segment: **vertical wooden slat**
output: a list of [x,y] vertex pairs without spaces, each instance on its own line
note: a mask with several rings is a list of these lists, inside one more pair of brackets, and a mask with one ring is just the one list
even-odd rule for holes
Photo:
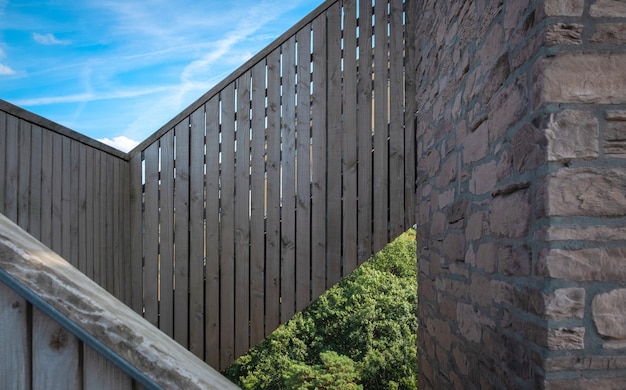
[[214,97],[206,104],[206,114],[205,118],[206,124],[206,284],[205,297],[206,317],[205,321],[206,331],[205,361],[214,368],[219,369],[220,357],[219,345],[220,335],[220,291],[219,268],[219,237],[220,233],[219,216],[219,168],[220,164],[219,157],[220,150],[219,119],[219,97]]
[[249,206],[250,160],[250,72],[246,72],[237,80],[236,147],[235,198],[235,298],[236,305],[235,314],[235,357],[245,354],[249,348],[249,335],[250,273],[249,254],[250,228],[249,224],[250,212]]
[[234,227],[235,223],[234,216],[234,130],[235,123],[234,118],[235,96],[234,86],[231,82],[221,93],[222,106],[221,111],[221,136],[222,144],[220,165],[221,169],[220,177],[221,183],[220,202],[221,218],[221,233],[220,280],[221,287],[220,296],[221,303],[220,314],[220,369],[224,368],[234,359],[235,318],[234,305],[235,284],[234,275],[235,271],[234,256]]
[[37,239],[41,240],[41,230],[42,198],[42,152],[42,129],[38,126],[33,125],[32,129],[30,157],[31,161],[30,182],[30,207],[29,214],[30,226],[29,233],[33,235]]
[[189,208],[190,222],[190,238],[189,243],[190,247],[189,274],[189,350],[202,359],[204,358],[204,322],[205,318],[204,295],[204,239],[205,235],[204,228],[204,160],[205,130],[204,107],[202,106],[191,115],[190,120],[191,127],[190,142],[190,204]]
[[416,141],[414,116],[416,109],[416,100],[413,93],[416,89],[415,77],[416,79],[416,67],[415,62],[417,59],[415,55],[407,55],[410,53],[415,53],[415,46],[417,39],[414,39],[414,30],[413,28],[415,21],[411,19],[418,16],[411,12],[405,12],[405,37],[404,54],[406,57],[405,71],[404,75],[405,81],[405,112],[404,116],[405,132],[405,138],[404,140],[405,150],[404,154],[405,158],[405,185],[404,189],[405,193],[405,228],[409,228],[415,224],[416,200],[416,176],[415,145]]
[[312,170],[311,207],[312,283],[312,299],[316,299],[325,291],[326,283],[326,181],[326,80],[327,73],[326,68],[326,15],[322,14],[313,21],[313,66],[312,129]]
[[345,0],[344,5],[344,57],[343,68],[344,101],[342,134],[343,156],[342,164],[343,178],[343,256],[344,262],[343,275],[347,275],[355,269],[357,264],[357,149],[357,80],[356,49],[357,45],[356,38],[356,0]]
[[403,76],[403,29],[402,18],[403,6],[401,1],[390,1],[390,33],[389,40],[390,44],[389,51],[390,70],[389,89],[390,124],[389,133],[389,202],[390,234],[389,239],[393,239],[400,235],[405,229],[404,222],[404,185],[405,181],[404,156],[404,126],[403,119],[404,99]]
[[99,267],[99,283],[103,288],[108,289],[108,274],[107,270],[110,260],[108,256],[110,237],[108,225],[109,211],[109,207],[108,207],[110,187],[108,185],[109,168],[108,159],[106,154],[101,154],[100,163],[100,197],[98,205],[100,209],[99,219],[100,233],[100,238],[98,251],[100,259],[98,263]]
[[120,209],[119,213],[121,221],[118,235],[119,235],[122,248],[123,264],[122,270],[123,276],[123,289],[122,300],[126,305],[130,307],[132,303],[131,297],[132,283],[132,276],[130,250],[131,240],[130,221],[131,216],[130,203],[130,161],[120,159],[118,162],[120,165],[121,185],[120,190]]
[[101,263],[105,265],[104,271],[106,276],[106,288],[108,292],[115,295],[114,273],[116,266],[116,250],[114,238],[114,219],[115,177],[116,173],[114,167],[113,156],[106,154],[106,180],[104,184],[106,187],[106,201],[102,204],[105,208],[106,218],[105,224],[106,232],[106,240],[103,246],[103,258],[106,260]]
[[[87,255],[87,230],[91,230],[92,226],[87,224],[87,148],[84,144],[80,144],[79,149],[79,175],[78,180],[79,184],[78,195],[78,208],[79,212],[78,219],[78,268],[85,274],[87,270],[87,263],[89,259]],[[33,131],[33,136],[36,134]]]
[[160,232],[159,238],[160,246],[158,273],[159,286],[158,290],[159,298],[159,328],[170,337],[174,338],[174,324],[176,320],[174,310],[174,216],[174,131],[171,130],[161,137],[160,144],[161,157],[160,162],[161,171],[160,176],[159,218]]
[[282,196],[281,221],[281,323],[287,323],[295,313],[295,301],[296,297],[295,284],[295,186],[295,162],[296,152],[295,111],[295,73],[296,69],[295,36],[291,36],[282,46],[282,111],[281,128],[282,150],[281,164],[282,178],[281,190]]
[[265,164],[264,160],[265,154],[265,97],[266,93],[265,82],[266,70],[265,61],[260,61],[252,70],[252,114],[251,169],[251,207],[250,230],[250,326],[251,330],[250,341],[251,347],[264,338],[264,303],[265,299],[264,282],[265,269],[264,258],[264,238],[265,224],[264,207],[265,193],[264,184]]
[[31,124],[23,120],[19,120],[18,129],[18,153],[19,157],[17,176],[18,191],[17,204],[17,224],[28,232],[30,229],[29,213],[30,193],[30,171],[31,157],[30,153],[31,147]]
[[130,390],[134,388],[132,378],[125,373],[113,363],[97,352],[85,344],[83,344],[83,355],[84,389],[109,389]]
[[7,286],[0,282],[0,346],[0,360],[6,373],[5,375],[0,375],[0,388],[5,389],[20,390],[31,389],[31,357],[30,332],[28,324],[28,311],[27,302]]
[[72,241],[71,222],[72,209],[71,196],[72,189],[71,184],[71,146],[72,140],[67,137],[63,137],[62,142],[62,176],[58,179],[62,182],[61,197],[62,200],[61,205],[61,227],[62,231],[61,236],[62,241],[61,248],[61,257],[70,261],[71,259],[71,245]]
[[159,154],[158,143],[154,143],[147,148],[144,153],[145,157],[145,186],[144,237],[144,270],[143,277],[144,289],[143,296],[144,318],[154,325],[158,327],[158,286],[157,282],[158,278],[158,244],[159,238],[158,233],[159,227],[158,210]]
[[387,55],[388,51],[387,38],[387,1],[378,0],[375,5],[374,48],[375,61],[374,68],[374,122],[375,126],[374,135],[374,173],[373,177],[374,193],[374,252],[380,251],[387,243],[388,199],[388,145],[387,141],[388,133],[388,122],[387,118],[388,104],[388,91],[387,78],[388,64]]
[[143,251],[141,238],[143,234],[142,212],[143,204],[143,186],[142,163],[142,153],[138,152],[130,161],[129,164],[130,192],[129,190],[130,200],[130,252],[131,274],[132,285],[131,288],[131,306],[134,311],[141,314],[143,305],[143,268],[142,264],[143,260]]
[[113,249],[112,254],[109,256],[113,264],[109,269],[113,271],[110,275],[110,283],[113,293],[118,299],[122,300],[122,285],[123,275],[121,262],[123,261],[121,250],[119,237],[120,225],[119,213],[120,209],[120,189],[121,179],[119,161],[116,157],[109,156],[112,166],[112,175],[110,175],[113,181],[110,187],[112,189],[110,205],[111,213],[111,226],[109,230],[112,235],[112,242],[109,242]]
[[266,287],[265,326],[265,336],[277,328],[280,322],[280,281],[279,277],[280,271],[280,49],[276,49],[268,55],[267,62],[268,71],[267,100],[267,132],[266,191],[266,268],[265,283]]
[[361,264],[369,258],[372,252],[372,130],[372,5],[370,0],[359,0],[359,57],[358,61],[357,100],[359,113],[356,119],[357,126],[358,166],[358,222],[357,227],[358,243],[358,264]]
[[79,149],[80,144],[76,141],[72,140],[70,144],[70,170],[68,174],[70,175],[70,220],[70,249],[68,261],[75,267],[79,268],[79,214],[79,177],[80,172]]
[[63,173],[63,138],[51,133],[52,143],[52,221],[51,248],[58,254],[62,254],[62,189],[63,183],[62,179]]
[[41,183],[41,242],[53,250],[52,241],[52,214],[53,204],[52,200],[53,186],[53,141],[51,132],[47,130],[42,131],[42,160]]
[[341,265],[342,261],[341,244],[342,220],[341,180],[342,172],[342,124],[341,120],[342,98],[341,51],[341,8],[338,2],[328,8],[327,32],[328,67],[327,74],[328,85],[327,102],[328,109],[327,130],[327,185],[326,189],[327,203],[327,263],[326,288],[329,288],[341,279]]
[[0,111],[0,157],[0,178],[0,213],[5,214],[5,192],[6,170],[6,161],[7,157],[6,148],[7,122],[7,116],[4,111]]
[[62,327],[55,321],[33,306],[32,313],[32,349],[33,353],[32,362],[32,383],[34,389],[80,389],[82,376],[79,354],[79,340],[67,330]]
[[19,151],[18,147],[19,137],[19,119],[12,115],[7,115],[6,124],[6,163],[5,196],[5,209],[4,214],[13,221],[17,223],[18,211],[18,183],[19,161]]
[[[88,226],[86,233],[86,253],[87,259],[85,272],[87,276],[93,279],[94,277],[94,252],[96,223],[95,216],[95,188],[96,184],[95,177],[97,173],[95,167],[95,150],[92,148],[87,148],[86,153],[86,170],[88,173],[86,176],[86,226]],[[141,231],[135,237],[139,244],[141,243]],[[141,289],[141,278],[140,276],[138,284]],[[138,263],[141,268],[141,258]],[[141,212],[141,206],[138,211]]]
[[93,157],[93,186],[94,190],[92,199],[93,215],[93,223],[92,227],[93,231],[93,249],[92,254],[93,258],[92,262],[93,272],[93,280],[100,284],[101,282],[101,270],[100,266],[101,258],[101,239],[104,232],[101,225],[101,203],[103,198],[101,194],[102,190],[101,185],[101,160],[102,154],[94,150]]
[[184,346],[189,348],[189,306],[189,297],[188,293],[189,285],[189,118],[186,118],[175,127],[175,144],[176,148],[175,163],[176,168],[174,202],[175,212],[174,218],[175,228],[175,276],[174,281],[175,285],[174,306],[174,339]]
[[310,234],[310,144],[310,119],[311,98],[310,94],[311,82],[311,26],[307,25],[296,34],[298,55],[297,62],[297,123],[296,127],[297,135],[297,157],[296,168],[297,172],[296,233],[296,311],[302,311],[311,301],[310,291],[311,286],[310,279],[310,269],[311,265],[310,256],[311,245]]

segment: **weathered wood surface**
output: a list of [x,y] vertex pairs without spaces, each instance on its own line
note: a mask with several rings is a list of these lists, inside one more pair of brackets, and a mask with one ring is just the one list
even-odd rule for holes
[[[77,327],[71,331],[77,331],[93,349],[106,349],[141,372],[162,388],[211,389],[237,388],[208,365],[163,333],[79,271],[5,217],[0,214],[0,267],[3,278],[10,278],[42,301],[34,302],[44,307],[39,309],[52,311]],[[11,357],[0,361],[10,360],[10,368],[18,373],[5,380],[5,375],[0,375],[2,381],[11,381],[10,385],[2,388],[20,388],[18,382],[29,381],[29,350],[26,332],[29,328],[26,324],[27,319],[26,304],[20,297],[2,290],[1,297],[0,333],[9,348],[2,348],[0,353],[11,353]],[[59,335],[67,335],[67,340],[68,352],[73,355],[73,339],[55,326],[39,320],[36,314],[34,322],[38,333],[36,339]],[[3,374],[9,373],[3,367]]]

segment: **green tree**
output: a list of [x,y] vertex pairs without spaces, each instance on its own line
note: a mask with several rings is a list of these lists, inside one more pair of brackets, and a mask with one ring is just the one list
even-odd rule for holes
[[328,291],[305,310],[275,332],[225,370],[225,375],[245,389],[361,389],[416,389],[416,357],[417,303],[415,231],[411,230],[402,235],[336,286]]

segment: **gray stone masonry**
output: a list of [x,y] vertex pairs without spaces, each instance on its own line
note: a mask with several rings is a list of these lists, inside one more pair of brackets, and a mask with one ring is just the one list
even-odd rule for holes
[[417,146],[417,214],[419,277],[419,319],[418,342],[420,390],[449,388],[460,389],[522,388],[535,389],[626,389],[626,1],[622,0],[409,0],[406,7],[411,17],[407,32],[409,53],[408,72],[415,76],[415,89],[406,92],[416,100]]

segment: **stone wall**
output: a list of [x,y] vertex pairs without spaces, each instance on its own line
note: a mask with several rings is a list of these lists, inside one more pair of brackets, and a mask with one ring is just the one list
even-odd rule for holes
[[413,0],[408,2],[409,15],[415,15],[408,27],[409,49],[414,49],[407,71],[415,75],[417,109],[419,308],[418,346],[421,390],[432,388],[542,388],[549,389],[624,388],[626,375],[626,0],[491,0],[461,1]]

